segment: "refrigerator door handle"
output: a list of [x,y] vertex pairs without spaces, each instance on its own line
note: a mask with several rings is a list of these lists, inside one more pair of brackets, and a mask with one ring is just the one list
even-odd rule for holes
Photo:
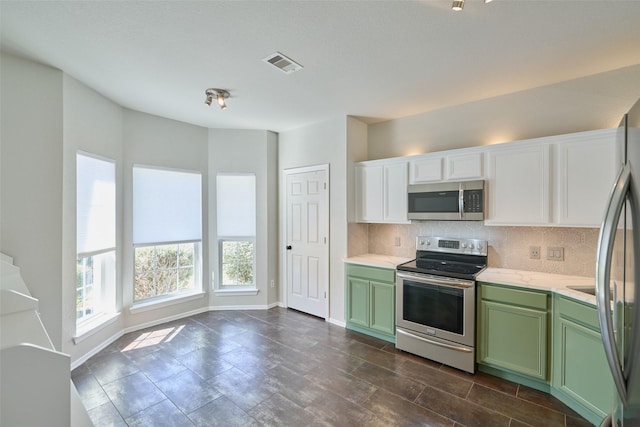
[[605,353],[612,373],[614,382],[622,403],[627,404],[627,387],[620,361],[618,349],[615,338],[610,296],[610,283],[611,265],[615,236],[617,230],[618,220],[623,209],[627,194],[630,188],[631,176],[631,164],[627,162],[619,173],[618,178],[613,188],[601,227],[599,236],[596,266],[596,299],[598,316]]

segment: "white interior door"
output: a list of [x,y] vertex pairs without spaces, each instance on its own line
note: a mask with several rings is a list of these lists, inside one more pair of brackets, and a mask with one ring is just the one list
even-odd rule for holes
[[329,269],[328,257],[329,251],[328,230],[329,226],[328,195],[328,165],[286,171],[286,242],[287,306],[326,319],[327,310]]

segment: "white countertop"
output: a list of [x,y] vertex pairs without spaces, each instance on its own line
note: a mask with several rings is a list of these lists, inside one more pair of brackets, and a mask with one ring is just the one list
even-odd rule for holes
[[397,265],[410,261],[414,258],[407,258],[376,254],[365,254],[344,259],[344,262],[352,264],[356,264],[382,268],[395,269]]
[[574,276],[545,273],[499,268],[488,268],[477,276],[478,281],[514,286],[552,292],[564,295],[574,299],[594,305],[596,304],[596,300],[595,296],[579,291],[568,288],[571,287],[588,287],[596,285],[593,277]]
[[[565,275],[499,268],[487,268],[477,276],[476,280],[479,281],[557,293],[595,306],[596,302],[595,296],[569,288],[572,287],[591,287],[595,285],[595,279],[591,277]],[[408,258],[377,254],[364,254],[343,259],[345,263],[356,264],[381,268],[394,269],[400,264],[411,261],[413,258]]]

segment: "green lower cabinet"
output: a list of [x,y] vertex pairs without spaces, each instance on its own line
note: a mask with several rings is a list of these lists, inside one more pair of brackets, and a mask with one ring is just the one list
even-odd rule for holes
[[613,382],[604,351],[595,307],[561,296],[555,295],[552,388],[551,393],[588,420],[596,425],[610,412],[613,401],[615,391]]
[[348,291],[347,306],[347,320],[349,323],[365,327],[369,327],[369,305],[370,285],[368,280],[358,279],[359,278],[348,277],[347,287]]
[[357,265],[347,264],[346,269],[346,310],[347,328],[379,338],[390,342],[395,343],[395,270]]
[[371,300],[370,327],[375,330],[391,335],[395,335],[395,286],[389,284],[377,282],[370,282],[371,290],[370,296]]
[[548,391],[549,371],[548,367],[549,351],[549,315],[550,297],[547,293],[481,283],[479,286],[478,311],[477,360],[479,369],[544,391]]

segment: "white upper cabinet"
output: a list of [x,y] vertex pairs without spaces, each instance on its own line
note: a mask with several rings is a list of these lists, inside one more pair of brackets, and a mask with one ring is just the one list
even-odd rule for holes
[[454,150],[450,154],[446,155],[442,153],[422,155],[411,159],[409,163],[410,171],[410,184],[416,184],[447,181],[458,180],[472,180],[483,179],[483,153],[475,148],[470,149]]
[[367,222],[374,222],[382,220],[383,216],[383,199],[384,173],[382,165],[377,166],[361,166],[356,168],[356,193],[359,198],[357,205],[358,209],[357,214],[358,221]]
[[537,144],[503,144],[491,147],[488,154],[489,165],[487,189],[488,199],[488,212],[486,216],[485,225],[545,225],[549,223],[550,217],[550,202],[549,159],[550,147],[547,142]]
[[443,164],[444,156],[440,155],[432,155],[428,156],[421,156],[420,158],[412,159],[409,164],[410,172],[410,183],[412,184],[434,182],[438,182],[443,180]]
[[483,152],[476,152],[474,153],[470,153],[450,155],[446,157],[447,171],[446,176],[448,180],[458,180],[483,179],[483,169],[482,164],[483,156]]
[[357,218],[358,222],[407,223],[407,184],[485,179],[485,224],[495,226],[536,226],[599,227],[608,197],[622,163],[623,151],[617,129],[608,129],[540,138],[488,146],[459,149],[404,158],[385,159],[356,164]]
[[576,135],[568,135],[555,144],[555,154],[556,162],[555,173],[556,185],[555,220],[559,225],[568,226],[578,226],[599,227],[605,210],[608,197],[623,160],[622,143],[616,140],[616,128],[605,131],[589,132]]
[[383,223],[408,223],[407,216],[407,168],[408,162],[395,160],[390,162],[361,163],[356,166],[356,192],[358,196],[357,205],[357,222]]

